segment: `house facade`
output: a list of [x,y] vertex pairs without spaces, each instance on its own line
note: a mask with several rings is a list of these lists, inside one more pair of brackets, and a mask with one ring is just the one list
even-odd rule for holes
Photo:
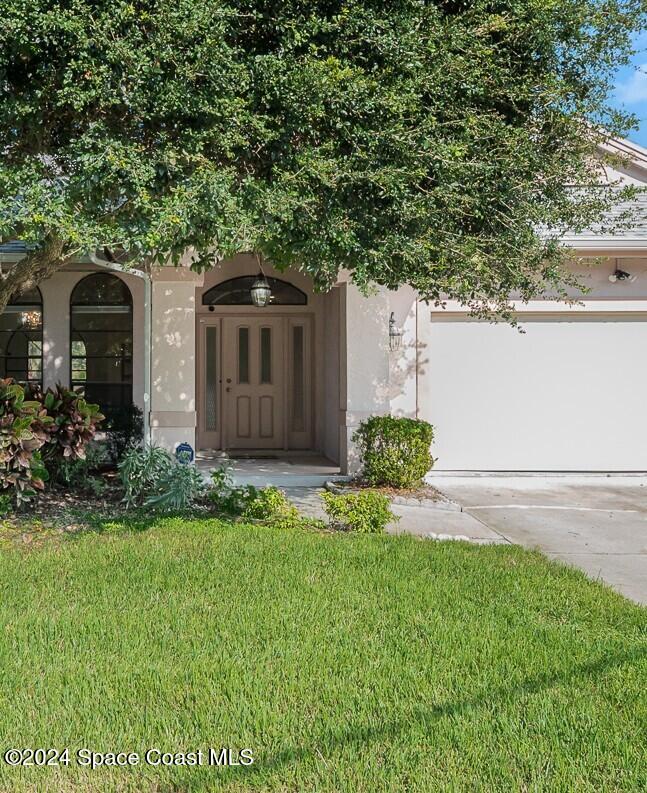
[[[364,297],[343,274],[331,291],[319,295],[303,272],[264,270],[271,288],[271,300],[264,308],[253,305],[250,288],[259,270],[254,255],[240,255],[200,275],[183,266],[121,271],[96,258],[71,264],[8,307],[0,319],[2,376],[41,382],[46,387],[59,382],[84,389],[88,399],[113,408],[135,404],[144,412],[147,438],[172,449],[184,442],[201,451],[319,452],[349,472],[356,464],[351,436],[362,419],[379,412],[428,419],[435,427],[434,457],[439,470],[566,471],[647,471],[647,199],[640,194],[636,200],[639,216],[634,226],[610,236],[596,231],[565,240],[575,251],[572,267],[589,290],[571,307],[547,297],[515,306],[523,332],[508,325],[477,321],[460,305],[449,301],[444,308],[427,305],[408,287]],[[608,176],[647,185],[647,152],[624,141],[612,145],[629,158],[626,165]],[[3,268],[24,255],[19,242],[0,247]],[[397,345],[390,331],[402,334]]]

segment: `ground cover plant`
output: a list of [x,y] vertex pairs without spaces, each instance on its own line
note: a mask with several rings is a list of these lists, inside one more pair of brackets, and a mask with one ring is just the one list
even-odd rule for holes
[[239,518],[245,521],[260,523],[270,523],[275,526],[294,527],[300,524],[313,527],[319,523],[300,515],[296,507],[292,504],[283,490],[274,486],[258,487],[251,485],[237,485],[234,480],[231,466],[226,462],[210,472],[211,485],[207,493],[207,501],[217,515],[233,518]]
[[389,498],[384,494],[368,490],[364,492],[359,492],[336,494],[326,491],[321,494],[323,506],[332,528],[344,531],[355,531],[365,533],[383,533],[389,522],[396,521],[397,517],[391,511]]
[[96,525],[95,532],[24,549],[0,548],[0,742],[3,747],[46,746],[141,752],[151,747],[178,752],[213,746],[251,747],[255,764],[247,767],[150,767],[90,770],[82,767],[12,768],[0,762],[0,791],[120,791],[324,791],[434,791],[438,790],[635,791],[645,788],[644,731],[647,715],[644,682],[647,671],[647,612],[578,573],[519,548],[424,542],[413,538],[290,530],[208,519],[125,519]]

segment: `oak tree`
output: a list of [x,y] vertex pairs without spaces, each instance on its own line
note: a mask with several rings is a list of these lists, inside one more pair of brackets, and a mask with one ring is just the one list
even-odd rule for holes
[[642,0],[285,0],[3,0],[0,39],[0,240],[24,240],[28,254],[0,277],[0,310],[12,293],[31,287],[73,258],[97,249],[138,264],[178,262],[187,249],[196,268],[205,268],[240,251],[255,251],[281,267],[299,267],[323,289],[345,268],[359,286],[411,284],[426,298],[455,297],[477,310],[503,310],[511,292],[526,298],[565,285],[561,233],[597,223],[622,191],[599,187],[600,164],[595,145],[609,136],[623,133],[631,120],[607,106],[611,75],[630,53],[630,37],[644,22]]

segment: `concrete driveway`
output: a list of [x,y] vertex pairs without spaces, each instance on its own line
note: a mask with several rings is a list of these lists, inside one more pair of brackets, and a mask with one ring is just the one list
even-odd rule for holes
[[540,550],[549,556],[580,568],[593,578],[602,579],[628,598],[647,605],[647,476],[578,476],[570,475],[536,476],[480,475],[458,476],[436,474],[430,477],[431,483],[447,496],[461,504],[463,509],[509,541]]

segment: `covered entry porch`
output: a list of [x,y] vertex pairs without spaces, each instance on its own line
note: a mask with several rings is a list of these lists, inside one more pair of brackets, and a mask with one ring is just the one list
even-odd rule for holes
[[[354,465],[351,437],[360,420],[374,413],[416,411],[416,370],[415,315],[417,303],[413,291],[381,292],[367,298],[343,278],[327,293],[316,293],[308,276],[295,270],[280,272],[268,267],[263,270],[273,293],[264,308],[253,305],[250,288],[258,273],[258,262],[254,256],[239,256],[195,278],[195,446],[201,462],[227,453],[239,476],[258,483],[271,471],[275,482],[283,477],[320,477],[351,471]],[[389,347],[389,320],[392,311],[404,334],[403,348],[394,353]]]

